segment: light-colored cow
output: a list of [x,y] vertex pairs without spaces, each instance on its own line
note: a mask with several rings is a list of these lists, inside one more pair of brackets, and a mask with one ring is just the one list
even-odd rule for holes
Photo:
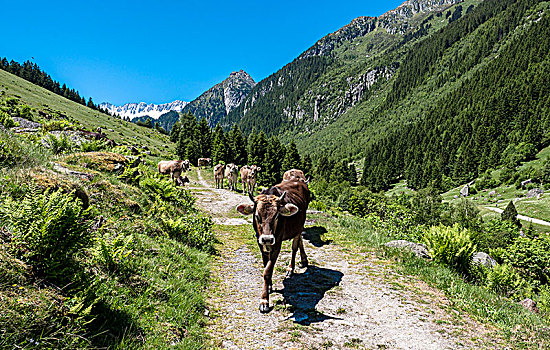
[[302,181],[306,183],[306,184],[310,181],[306,179],[306,178],[302,170],[296,169],[293,169],[286,171],[283,176],[283,181]]
[[[170,174],[171,178],[176,186],[179,185],[184,185],[186,177],[183,180],[181,177],[182,173],[187,170],[185,164],[190,162],[187,160],[174,160],[170,161],[160,161],[157,166],[159,173],[165,175]],[[188,178],[186,182],[189,182]]]
[[226,165],[225,170],[225,178],[226,178],[228,182],[228,186],[231,191],[234,191],[237,187],[237,182],[239,170],[238,166],[232,163]]
[[255,165],[246,165],[241,168],[240,173],[241,179],[243,186],[243,194],[249,193],[253,194],[257,179],[257,174],[262,168]]
[[215,187],[218,188],[222,188],[223,190],[224,169],[224,165],[222,164],[217,164],[214,168],[213,173],[214,171]]

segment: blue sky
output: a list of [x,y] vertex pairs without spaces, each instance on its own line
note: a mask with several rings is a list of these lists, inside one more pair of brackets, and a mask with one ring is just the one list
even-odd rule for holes
[[1,24],[0,56],[22,62],[33,57],[35,62],[56,80],[78,90],[87,98],[91,96],[96,104],[107,101],[118,105],[129,102],[165,103],[178,99],[191,101],[213,85],[223,80],[233,71],[244,69],[258,82],[275,72],[327,34],[340,28],[359,16],[377,16],[400,5],[404,1],[286,1],[162,1],[40,1],[28,0],[23,2],[11,1],[2,3]]

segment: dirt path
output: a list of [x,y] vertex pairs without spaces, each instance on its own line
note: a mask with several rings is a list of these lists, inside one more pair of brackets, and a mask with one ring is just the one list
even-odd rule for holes
[[[220,256],[213,270],[215,284],[212,289],[209,310],[211,320],[209,332],[216,347],[228,349],[431,349],[495,348],[499,344],[487,338],[493,331],[454,311],[449,311],[447,299],[438,291],[408,277],[398,275],[374,256],[325,242],[319,239],[325,228],[317,226],[309,227],[303,241],[312,266],[300,269],[291,277],[286,277],[285,269],[290,259],[290,243],[283,244],[283,250],[275,268],[273,283],[274,290],[270,302],[274,307],[270,314],[263,315],[258,311],[262,268],[259,255],[240,239],[236,239],[235,230],[249,230],[250,223],[241,217],[236,222],[231,218],[236,216],[235,206],[249,198],[239,194],[210,188],[197,191],[198,205],[213,215],[216,221],[223,224],[218,230],[221,242]],[[203,186],[207,184],[199,174],[199,181]],[[249,226],[228,226],[242,224]]]
[[[550,226],[550,222],[549,222],[542,220],[518,214],[517,218],[524,221],[531,222],[537,224],[546,226]],[[484,208],[498,213],[501,213],[505,210],[495,207],[484,207]]]

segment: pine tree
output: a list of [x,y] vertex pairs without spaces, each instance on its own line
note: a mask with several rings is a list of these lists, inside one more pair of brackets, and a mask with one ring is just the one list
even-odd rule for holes
[[209,126],[205,118],[201,118],[198,124],[197,136],[196,138],[198,142],[198,157],[210,158],[212,153],[212,131]]
[[272,136],[269,141],[268,147],[266,152],[264,174],[265,179],[268,184],[273,185],[282,182],[282,160],[285,153],[285,149],[276,136]]
[[307,154],[303,157],[302,162],[302,164],[300,168],[304,173],[306,177],[307,178],[311,176],[313,171],[313,167],[312,160],[309,154]]
[[521,225],[520,221],[517,217],[518,213],[512,200],[511,200],[505,209],[501,214],[501,219],[506,221],[510,221],[516,225],[516,226],[521,227]]
[[287,148],[284,158],[283,162],[282,167],[283,172],[287,171],[291,169],[299,168],[302,164],[301,158],[297,149],[296,145],[293,140]]
[[214,164],[223,163],[227,162],[227,143],[225,135],[223,130],[219,123],[214,130],[214,134],[212,146],[212,158]]
[[234,163],[241,166],[246,164],[247,160],[247,149],[246,151],[247,146],[244,138],[239,128],[235,124],[230,135],[232,136],[231,143],[231,147],[233,151],[234,155]]

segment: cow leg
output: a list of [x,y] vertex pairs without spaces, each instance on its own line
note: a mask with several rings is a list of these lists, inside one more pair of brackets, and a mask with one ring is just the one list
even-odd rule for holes
[[[266,313],[270,311],[269,302],[269,293],[272,292],[272,277],[275,264],[278,258],[279,253],[281,248],[281,242],[271,247],[271,251],[266,254],[269,257],[264,269],[263,275],[264,281],[263,291],[262,292],[259,309],[261,313]],[[264,256],[264,252],[262,250],[262,256]]]
[[309,265],[306,253],[304,248],[302,236],[302,232],[298,237],[299,237],[299,245],[301,260],[301,267],[304,268],[308,266]]
[[291,261],[289,266],[287,269],[287,275],[291,275],[294,273],[295,265],[295,260],[296,254],[300,245],[300,235],[299,235],[295,237],[294,238],[292,242],[292,248]]

